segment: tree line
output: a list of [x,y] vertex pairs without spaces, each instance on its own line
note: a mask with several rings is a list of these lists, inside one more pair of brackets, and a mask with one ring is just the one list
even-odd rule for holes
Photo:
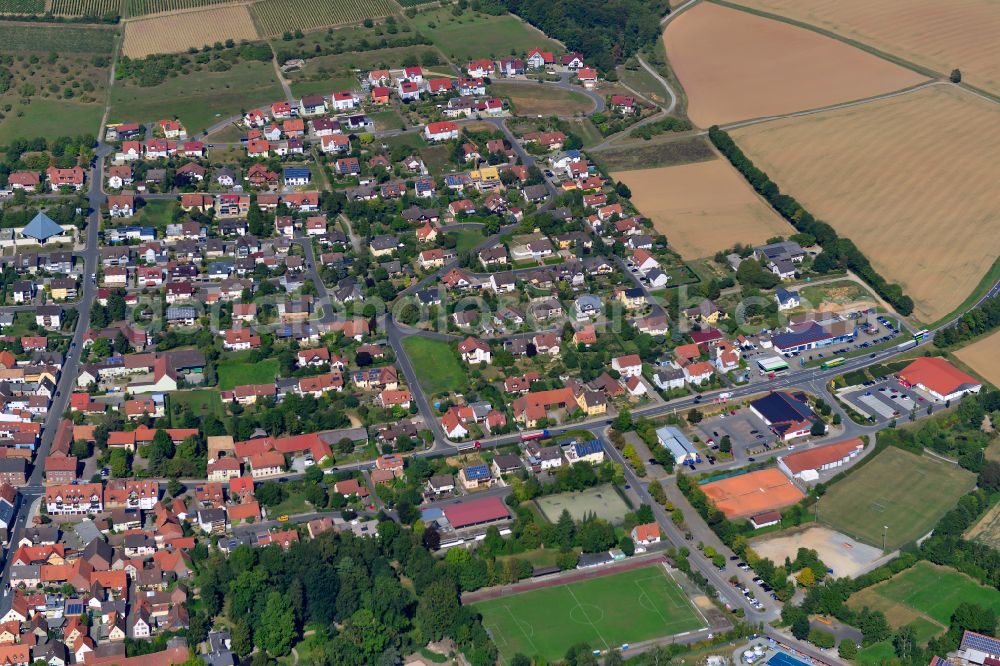
[[709,138],[715,146],[765,199],[787,220],[798,230],[814,237],[823,250],[814,262],[817,271],[824,272],[838,266],[852,270],[866,282],[901,314],[905,316],[912,313],[914,305],[911,298],[904,294],[899,284],[889,282],[875,270],[868,259],[850,239],[839,237],[836,231],[827,223],[817,219],[792,197],[781,193],[779,186],[770,179],[767,173],[755,166],[726,132],[717,126],[709,128]]
[[993,330],[1000,326],[1000,296],[994,296],[987,299],[977,308],[969,311],[962,315],[955,323],[936,332],[934,338],[934,345],[940,348],[945,348],[966,341]]

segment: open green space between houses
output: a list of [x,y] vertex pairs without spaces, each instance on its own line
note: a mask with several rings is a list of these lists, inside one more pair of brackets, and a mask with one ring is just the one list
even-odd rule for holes
[[278,375],[279,365],[277,359],[268,359],[254,363],[249,362],[246,358],[221,360],[217,367],[219,382],[219,389],[224,390],[231,390],[237,386],[253,384],[273,383]]
[[429,394],[436,394],[450,392],[458,392],[464,390],[468,383],[466,371],[462,366],[455,352],[447,342],[416,336],[404,338],[403,346],[424,390]]

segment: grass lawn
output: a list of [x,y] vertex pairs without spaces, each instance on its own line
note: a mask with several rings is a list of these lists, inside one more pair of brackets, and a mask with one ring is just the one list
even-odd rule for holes
[[430,394],[463,391],[467,385],[467,374],[456,354],[447,342],[422,337],[413,336],[403,339],[403,345],[425,391]]
[[426,147],[427,143],[420,132],[408,132],[410,133],[400,134],[394,136],[381,138],[381,143],[385,143],[391,149],[399,147],[403,147],[410,151],[416,152],[420,151]]
[[455,171],[456,166],[450,162],[451,152],[447,146],[443,145],[431,145],[421,149],[420,154],[431,176],[440,176]]
[[896,656],[892,643],[889,641],[882,642],[873,644],[858,651],[855,661],[859,664],[875,666],[891,662]]
[[499,598],[475,604],[475,608],[483,614],[483,624],[494,640],[504,663],[509,663],[515,652],[551,661],[560,660],[571,645],[586,643],[597,649],[606,649],[701,628],[705,624],[681,590],[661,566],[652,566]]
[[368,114],[375,124],[376,128],[380,130],[397,129],[404,125],[404,121],[397,111],[393,110],[384,110]]
[[667,94],[661,83],[644,68],[640,66],[634,70],[628,69],[623,66],[618,66],[617,71],[621,81],[638,92],[657,101],[665,101],[667,98]]
[[534,47],[561,52],[565,50],[559,43],[545,36],[513,15],[497,17],[466,11],[459,17],[453,16],[451,7],[420,12],[411,22],[416,30],[427,36],[453,61],[463,63],[470,59],[486,57],[495,58],[509,55],[513,52],[523,53]]
[[501,562],[512,559],[516,559],[528,561],[534,568],[539,568],[555,566],[559,553],[558,548],[539,548],[512,555],[507,555],[497,556],[497,560]]
[[570,132],[578,136],[581,140],[585,148],[601,143],[604,139],[597,128],[589,118],[580,118],[576,119],[569,119],[564,121],[567,125]]
[[582,93],[543,84],[532,85],[515,83],[493,83],[490,88],[491,92],[497,96],[509,98],[517,114],[533,116],[538,115],[546,116],[553,115],[569,116],[578,113],[590,113],[594,107],[593,100]]
[[179,391],[169,393],[169,400],[171,405],[180,405],[189,407],[195,415],[200,417],[212,414],[221,419],[225,414],[218,389],[199,389]]
[[178,207],[178,202],[174,200],[153,199],[148,201],[140,210],[138,216],[132,219],[128,220],[128,224],[139,224],[152,226],[162,231],[166,226],[172,222],[174,212]]
[[268,519],[273,520],[282,515],[287,515],[291,516],[307,512],[312,511],[313,507],[306,502],[303,494],[299,493],[291,493],[280,504],[267,508]]
[[294,96],[297,97],[314,94],[320,94],[328,96],[335,91],[352,89],[358,85],[358,81],[355,77],[346,75],[318,81],[294,80],[290,80],[290,86]]
[[269,359],[252,364],[243,359],[229,359],[218,364],[219,390],[230,390],[237,386],[251,384],[273,383],[277,376],[279,367],[277,359]]
[[961,602],[970,602],[1000,613],[1000,591],[981,585],[967,576],[952,569],[921,561],[912,567],[894,576],[889,580],[852,595],[847,604],[856,610],[865,606],[883,611],[893,628],[910,625],[915,629],[918,641],[922,643],[947,629],[951,616]]
[[0,122],[0,144],[5,144],[16,138],[71,136],[85,134],[98,135],[104,106],[97,104],[82,104],[64,100],[47,100],[34,98],[27,104],[23,104],[19,100],[9,99],[13,107]]
[[472,249],[484,241],[486,237],[479,228],[463,228],[457,231],[451,232],[457,236],[457,242],[456,251],[461,252]]
[[224,72],[200,71],[167,79],[164,83],[151,87],[141,87],[132,82],[118,81],[112,88],[110,122],[127,121],[147,122],[174,115],[178,116],[190,135],[194,136],[220,120],[238,114],[241,110],[285,98],[270,62],[241,62]]
[[246,133],[242,128],[234,124],[230,124],[224,128],[212,134],[208,137],[209,142],[226,143],[232,143],[239,142]]
[[886,532],[885,547],[891,550],[927,534],[944,513],[954,506],[958,499],[975,485],[975,475],[954,465],[939,461],[929,456],[919,456],[894,447],[888,447],[854,473],[830,487],[818,503],[820,520],[835,529],[876,547],[882,547],[883,532]]

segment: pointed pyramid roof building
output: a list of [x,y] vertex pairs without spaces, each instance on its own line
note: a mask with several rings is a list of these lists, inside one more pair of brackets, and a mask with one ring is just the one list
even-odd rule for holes
[[49,238],[55,236],[64,234],[63,229],[43,212],[39,212],[32,220],[22,231],[22,236],[33,238],[43,243]]

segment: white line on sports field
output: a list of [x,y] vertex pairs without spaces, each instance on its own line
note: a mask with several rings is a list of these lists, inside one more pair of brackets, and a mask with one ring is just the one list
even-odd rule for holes
[[611,650],[611,647],[605,639],[595,624],[589,617],[583,606],[579,601],[572,589],[571,586],[567,586],[567,588],[577,605],[581,610],[583,612],[584,616],[591,625],[594,630],[607,649]]

